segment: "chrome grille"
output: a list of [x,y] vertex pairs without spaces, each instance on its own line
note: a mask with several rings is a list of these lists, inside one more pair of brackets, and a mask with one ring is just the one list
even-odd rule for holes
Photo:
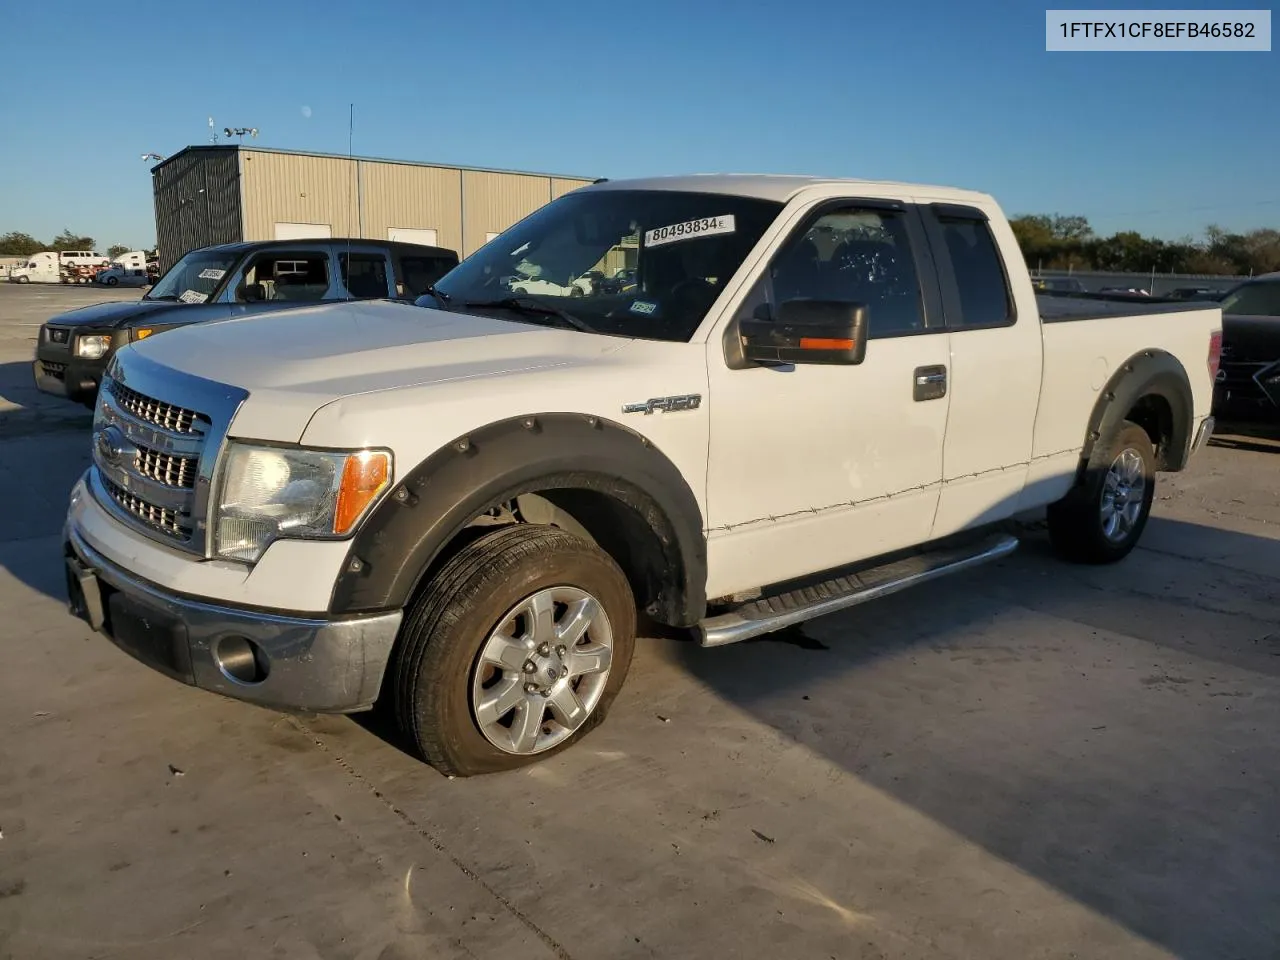
[[179,540],[189,541],[192,533],[189,516],[151,504],[117,485],[105,476],[101,476],[102,483],[110,496],[121,508],[147,525]]
[[198,468],[198,457],[169,454],[138,445],[134,460],[134,469],[141,475],[171,487],[190,489],[194,487]]
[[186,434],[203,434],[208,420],[196,411],[154,399],[113,380],[111,384],[111,392],[120,408],[138,420],[155,425],[175,433]]

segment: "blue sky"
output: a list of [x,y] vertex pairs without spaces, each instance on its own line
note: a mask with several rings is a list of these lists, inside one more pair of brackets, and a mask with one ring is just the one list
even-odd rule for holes
[[1200,231],[1211,221],[1233,229],[1280,225],[1280,53],[1045,53],[1043,5],[968,2],[868,3],[798,0],[769,3],[652,0],[646,4],[464,2],[450,5],[387,0],[344,4],[164,4],[135,19],[121,7],[69,17],[63,4],[10,4],[0,36],[0,57],[9,78],[0,106],[0,233],[18,229],[47,239],[65,226],[108,244],[150,245],[155,237],[148,168],[139,155],[208,141],[208,126],[257,126],[261,146],[346,153],[348,104],[355,103],[355,153],[365,155],[609,177],[687,172],[762,171],[916,180],[991,191],[1009,212],[1081,213],[1103,233],[1129,227],[1171,238]]

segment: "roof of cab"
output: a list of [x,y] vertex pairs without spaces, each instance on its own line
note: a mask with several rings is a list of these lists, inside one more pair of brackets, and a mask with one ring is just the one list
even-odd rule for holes
[[770,174],[695,174],[687,175],[599,181],[578,190],[624,189],[680,191],[725,194],[786,202],[803,190],[814,187],[833,187],[843,191],[869,189],[879,193],[901,194],[907,196],[924,196],[945,201],[991,201],[991,195],[980,192],[944,186],[862,179]]
[[404,241],[366,238],[320,237],[307,239],[238,241],[219,244],[210,244],[196,249],[202,252],[222,252],[232,254],[237,254],[248,251],[295,248],[321,244],[330,245],[349,245],[353,247],[372,247],[410,253],[427,251],[439,255],[457,257],[457,252],[447,247],[431,246]]

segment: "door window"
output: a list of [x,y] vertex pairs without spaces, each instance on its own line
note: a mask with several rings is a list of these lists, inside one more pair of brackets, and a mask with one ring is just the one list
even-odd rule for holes
[[282,301],[298,302],[314,302],[324,300],[329,288],[329,267],[327,255],[320,253],[290,252],[259,255],[246,269],[243,278],[236,292],[236,302]]
[[920,332],[926,328],[919,279],[903,212],[852,205],[822,213],[804,232],[791,237],[773,261],[768,274],[768,309],[773,316],[779,303],[795,299],[831,300],[864,304],[867,308],[868,338],[881,338]]

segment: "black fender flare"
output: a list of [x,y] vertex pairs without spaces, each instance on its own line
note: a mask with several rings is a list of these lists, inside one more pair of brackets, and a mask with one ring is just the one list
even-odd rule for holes
[[620,424],[592,415],[553,413],[528,415],[497,421],[454,439],[407,473],[371,512],[352,539],[330,600],[330,614],[347,615],[404,608],[447,545],[483,512],[519,495],[539,491],[592,491],[628,507],[630,518],[653,546],[655,556],[645,572],[656,593],[644,612],[671,626],[690,626],[706,616],[706,542],[702,515],[696,498],[680,470],[646,438]]
[[1091,414],[1081,456],[1080,475],[1082,479],[1099,441],[1113,433],[1143,397],[1154,395],[1166,401],[1171,412],[1171,419],[1168,444],[1159,452],[1158,467],[1166,471],[1177,471],[1186,467],[1194,419],[1193,397],[1189,378],[1183,365],[1175,356],[1163,350],[1149,349],[1132,356],[1119,366],[1102,390]]

